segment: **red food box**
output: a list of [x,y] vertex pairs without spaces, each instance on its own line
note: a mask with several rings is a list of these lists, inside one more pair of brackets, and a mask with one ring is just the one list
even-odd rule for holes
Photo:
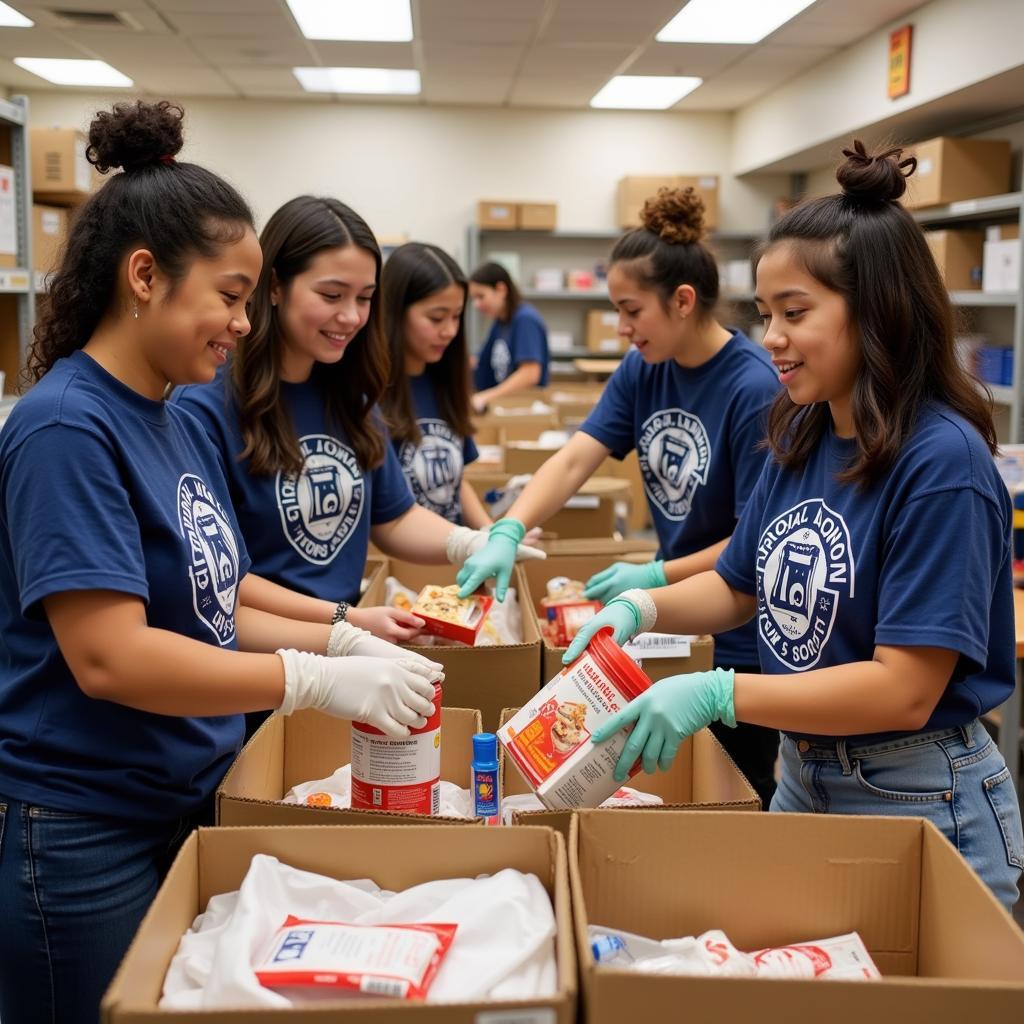
[[421,590],[411,612],[424,620],[424,633],[459,641],[471,646],[475,645],[478,634],[494,600],[492,596],[476,594],[464,599],[458,597],[459,585],[446,586],[428,585]]
[[564,602],[546,605],[545,610],[548,626],[547,634],[555,646],[568,646],[582,627],[594,617],[603,607],[601,601],[586,600],[577,602]]

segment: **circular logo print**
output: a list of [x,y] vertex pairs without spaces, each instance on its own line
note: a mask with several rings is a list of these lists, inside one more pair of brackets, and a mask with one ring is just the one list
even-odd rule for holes
[[699,418],[680,408],[658,411],[643,423],[637,445],[638,457],[648,495],[666,518],[676,521],[685,520],[689,514],[697,487],[706,483],[711,456],[710,442],[703,424]]
[[812,668],[818,663],[831,634],[840,600],[854,595],[854,564],[849,531],[842,516],[832,510],[821,499],[810,499],[788,510],[768,525],[762,533],[757,552],[758,593],[758,623],[760,636],[778,660],[790,669],[802,671]]
[[278,474],[276,482],[277,498],[285,535],[297,552],[308,561],[315,564],[329,564],[351,535],[362,514],[365,487],[363,476],[354,452],[346,445],[327,435],[306,435],[299,440],[304,459],[303,470],[298,477]]
[[498,383],[504,381],[510,372],[512,359],[507,342],[500,338],[495,341],[493,346],[490,359],[493,375]]
[[442,517],[458,523],[461,512],[459,492],[463,471],[463,441],[444,420],[425,418],[417,421],[422,436],[419,446],[407,442],[401,445],[399,458],[403,471],[418,502]]

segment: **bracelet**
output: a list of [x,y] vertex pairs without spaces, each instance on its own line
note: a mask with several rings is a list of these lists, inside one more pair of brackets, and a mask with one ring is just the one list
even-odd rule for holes
[[349,602],[344,601],[339,601],[331,619],[331,626],[335,625],[341,622],[345,622],[350,608]]

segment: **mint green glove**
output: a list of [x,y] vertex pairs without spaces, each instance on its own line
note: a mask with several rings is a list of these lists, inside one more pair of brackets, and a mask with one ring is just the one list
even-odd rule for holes
[[517,555],[518,547],[526,532],[524,524],[516,519],[504,518],[491,525],[486,545],[466,559],[455,579],[461,588],[458,596],[467,597],[491,576],[496,578],[495,595],[498,601],[504,601]]
[[641,621],[640,610],[627,598],[615,598],[582,627],[572,641],[563,657],[563,664],[569,664],[582,654],[593,636],[603,628],[610,626],[614,628],[613,639],[621,645],[629,641],[639,629]]
[[629,589],[653,589],[668,585],[663,559],[641,564],[617,562],[591,577],[587,582],[585,590],[585,598],[592,600],[598,600],[605,603]]
[[735,728],[734,691],[734,670],[719,669],[669,677],[656,683],[595,731],[592,738],[595,743],[603,742],[631,723],[635,724],[617,763],[614,774],[617,781],[624,781],[637,760],[642,757],[644,771],[650,775],[657,769],[667,772],[683,739],[717,721]]

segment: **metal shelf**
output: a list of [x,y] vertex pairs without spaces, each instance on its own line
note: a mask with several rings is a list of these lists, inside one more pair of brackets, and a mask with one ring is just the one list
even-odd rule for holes
[[972,221],[1003,218],[1008,219],[1020,214],[1022,203],[1022,193],[1017,192],[1006,194],[959,201],[943,206],[910,211],[917,223],[926,224],[941,222]]
[[1012,406],[1013,402],[1014,392],[1012,387],[993,384],[982,381],[979,384],[979,390],[984,394],[986,389],[991,393],[994,404],[1001,406]]
[[595,289],[586,291],[575,291],[566,289],[555,291],[531,289],[522,289],[521,294],[524,299],[531,301],[542,301],[546,300],[563,301],[578,301],[603,302],[609,299],[608,291]]
[[20,268],[0,269],[0,293],[9,294],[28,294],[32,289],[33,280],[28,271]]
[[950,300],[954,305],[968,307],[1013,307],[1017,305],[1019,297],[1017,292],[986,292],[970,290],[964,291],[953,291],[949,293]]
[[[531,238],[560,241],[616,241],[630,229],[626,228],[611,230],[565,230],[543,231],[524,229],[498,229],[478,228],[479,236],[500,237]],[[763,233],[752,233],[728,231],[717,232],[713,231],[709,236],[709,241],[732,242],[751,242],[761,238]]]

